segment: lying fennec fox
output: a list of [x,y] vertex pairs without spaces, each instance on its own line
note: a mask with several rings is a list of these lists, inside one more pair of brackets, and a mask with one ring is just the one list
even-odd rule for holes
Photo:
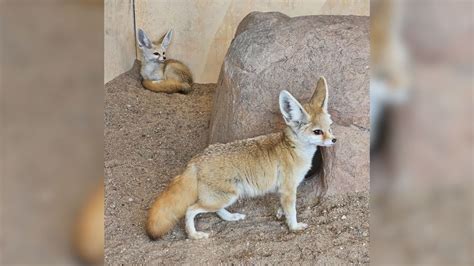
[[244,214],[228,212],[225,208],[231,205],[240,197],[252,197],[261,195],[271,192],[277,192],[280,196],[281,207],[278,211],[277,216],[285,215],[287,224],[291,231],[304,230],[308,226],[303,223],[298,223],[296,215],[296,198],[297,188],[311,167],[312,158],[318,146],[330,146],[337,142],[330,129],[332,122],[327,110],[328,96],[326,80],[322,76],[318,82],[314,93],[309,103],[303,107],[288,91],[281,91],[279,98],[279,106],[285,122],[287,126],[283,132],[233,142],[226,144],[215,144],[210,146],[190,161],[182,174],[175,177],[164,192],[157,197],[150,210],[146,228],[150,238],[156,239],[167,233],[185,214],[186,230],[189,238],[194,239],[208,238],[208,233],[196,231],[194,221],[196,215],[207,212],[216,212],[219,217],[227,221],[237,221],[245,218]]
[[172,30],[169,30],[161,39],[157,44],[154,44],[142,29],[138,29],[138,37],[137,35],[138,44],[143,56],[143,61],[141,67],[140,73],[143,79],[142,84],[146,89],[158,92],[173,93],[178,92],[183,93],[187,93],[191,91],[191,87],[193,80],[191,72],[185,64],[177,60],[171,59],[166,59],[166,51],[172,39]]

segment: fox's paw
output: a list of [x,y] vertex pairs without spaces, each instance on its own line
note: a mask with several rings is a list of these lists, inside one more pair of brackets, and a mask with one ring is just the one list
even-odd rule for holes
[[244,214],[237,213],[233,213],[229,216],[227,221],[235,221],[244,220],[246,217],[246,215]]
[[276,215],[277,219],[281,219],[284,215],[283,209],[280,207],[277,211]]
[[199,239],[205,239],[209,238],[209,234],[204,232],[196,231],[198,232],[196,232],[191,235],[189,235],[189,238],[192,239],[196,240]]
[[308,226],[307,224],[303,223],[297,223],[297,224],[291,227],[290,228],[291,231],[301,231],[307,228]]
[[222,209],[218,211],[217,214],[220,218],[226,221],[236,221],[245,219],[246,215],[238,213],[231,213],[224,209]]

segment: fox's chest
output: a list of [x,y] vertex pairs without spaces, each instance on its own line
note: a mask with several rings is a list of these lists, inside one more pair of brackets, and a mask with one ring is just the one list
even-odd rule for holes
[[162,69],[161,64],[147,64],[143,65],[140,72],[143,79],[150,80],[159,80],[164,79],[164,77]]
[[305,164],[305,166],[300,168],[295,171],[295,176],[297,186],[298,185],[301,183],[308,172],[311,168],[311,163],[307,164]]
[[312,157],[315,151],[308,151],[308,154],[303,154],[305,155],[300,157],[300,158],[294,166],[293,164],[293,174],[293,178],[298,186],[303,180],[306,175],[311,168],[312,166]]

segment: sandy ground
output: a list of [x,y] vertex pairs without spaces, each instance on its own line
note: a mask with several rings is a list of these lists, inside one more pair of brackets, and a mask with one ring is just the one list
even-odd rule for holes
[[310,225],[308,229],[300,233],[289,233],[284,222],[275,217],[278,201],[274,194],[262,198],[239,201],[228,209],[247,214],[246,220],[237,222],[224,222],[214,214],[205,214],[198,217],[196,223],[198,230],[211,232],[211,238],[206,240],[186,240],[183,220],[162,240],[150,241],[143,230],[148,207],[173,176],[179,173],[190,158],[207,146],[208,130],[215,84],[195,84],[193,92],[187,95],[154,93],[143,89],[140,84],[138,71],[136,67],[129,72],[123,74],[105,85],[105,160],[106,194],[105,231],[106,237],[105,260],[106,264],[133,263],[230,263],[234,262],[263,263],[301,262],[312,263],[369,263],[369,199],[366,193],[329,197],[318,206],[313,201],[300,199],[307,196],[304,182],[298,196],[298,219]]

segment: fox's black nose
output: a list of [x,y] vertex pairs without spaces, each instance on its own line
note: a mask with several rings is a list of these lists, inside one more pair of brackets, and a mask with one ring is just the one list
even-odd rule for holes
[[335,138],[333,138],[332,141],[334,143],[336,143],[337,139]]
[[166,57],[163,57],[164,60],[166,60]]

